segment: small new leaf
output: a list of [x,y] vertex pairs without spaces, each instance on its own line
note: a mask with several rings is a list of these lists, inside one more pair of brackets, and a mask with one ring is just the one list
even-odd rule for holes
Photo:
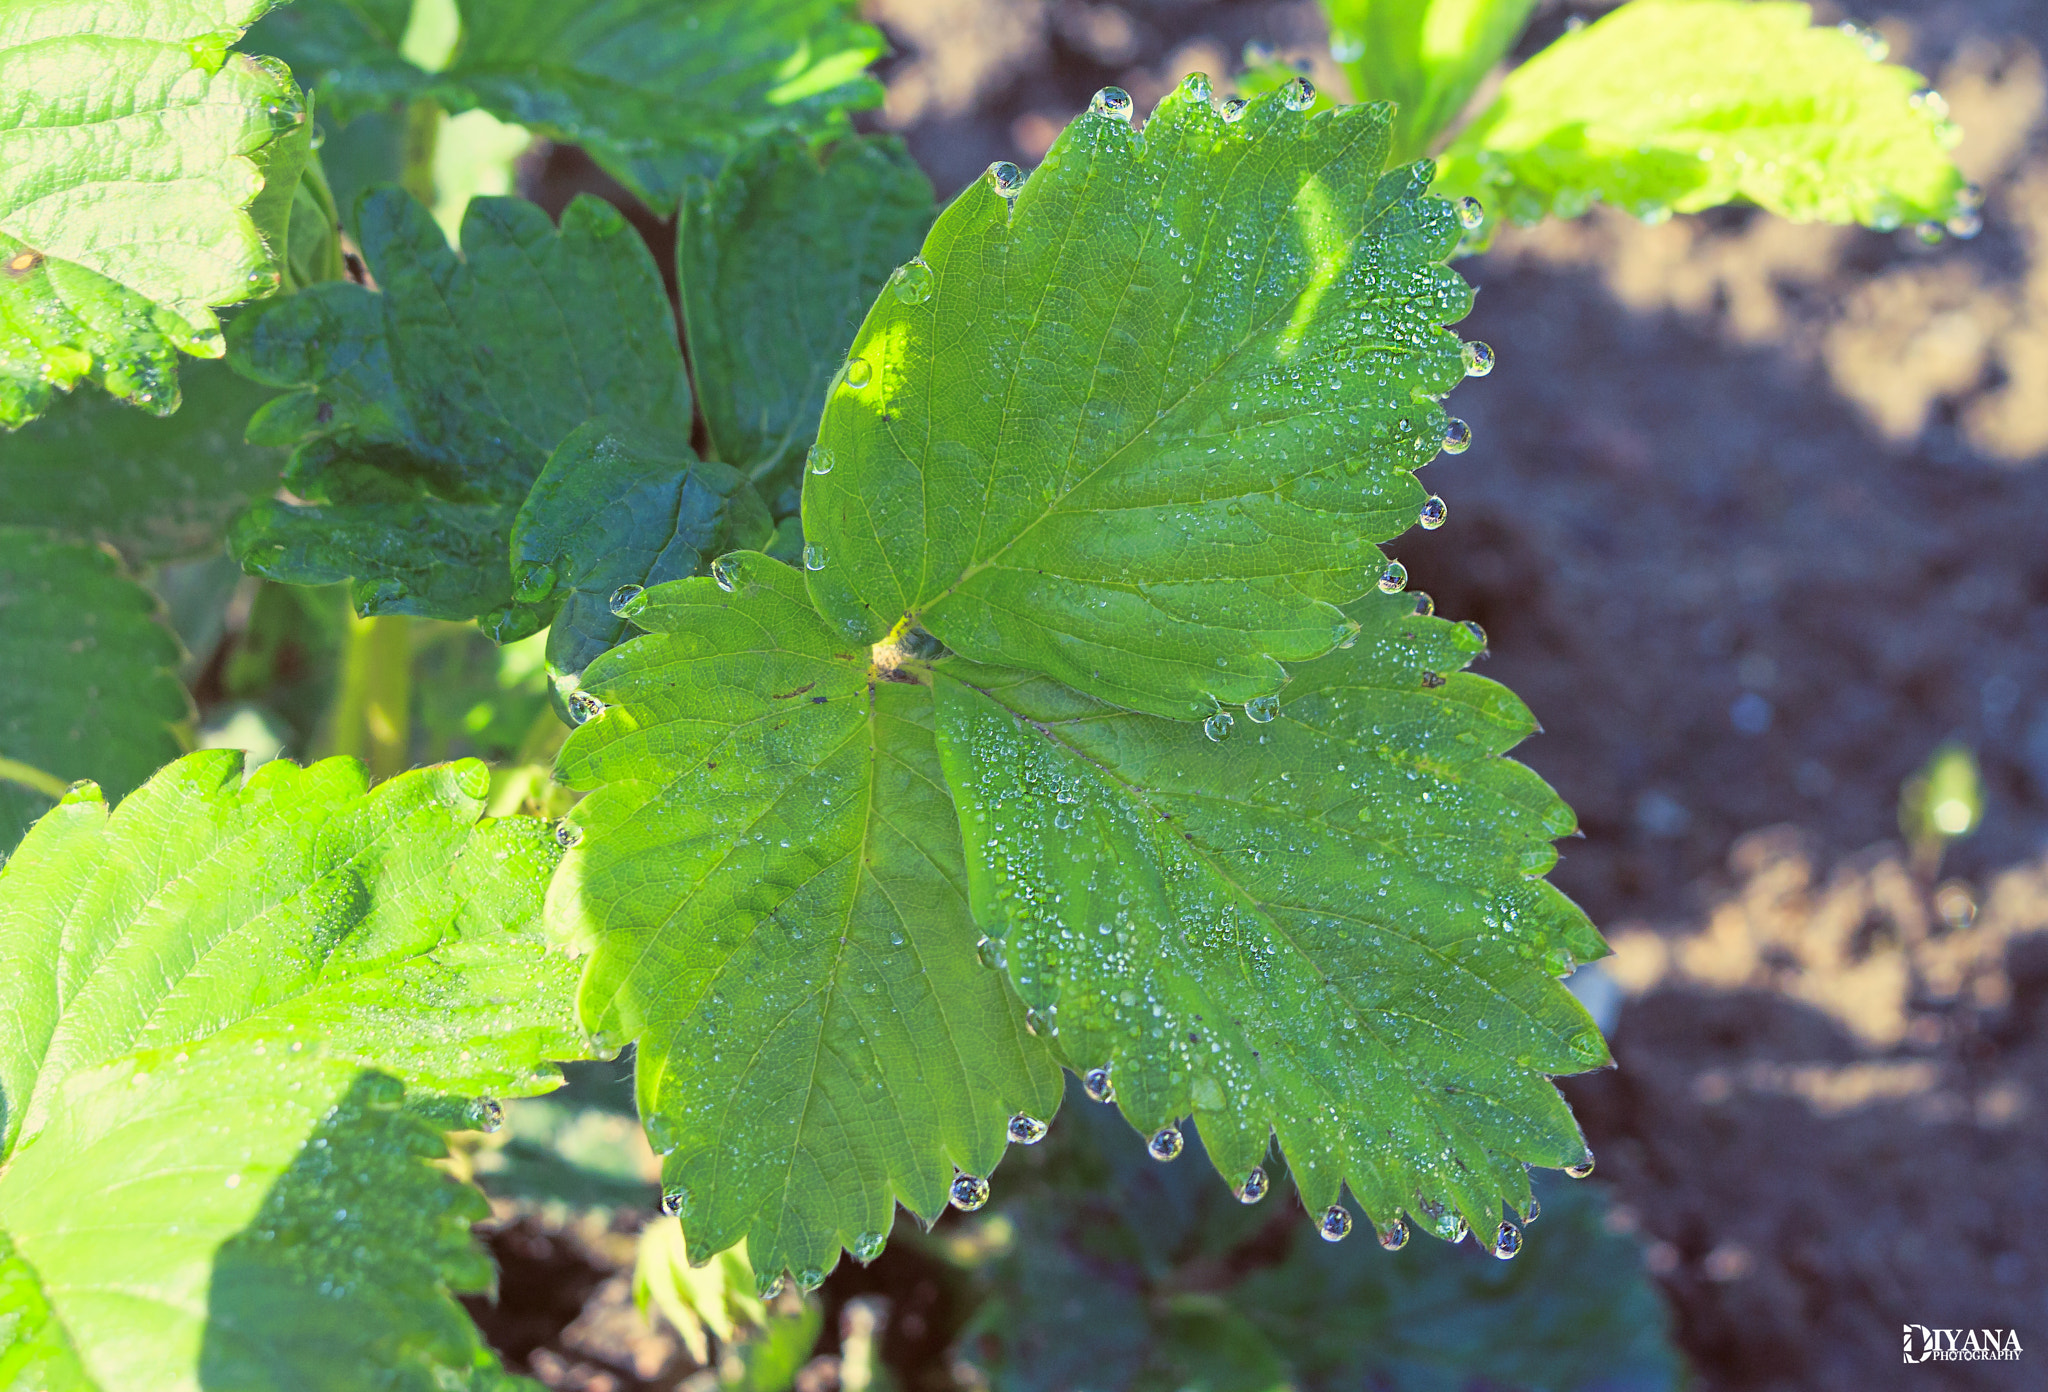
[[562,749],[557,777],[589,794],[571,814],[570,850],[548,899],[551,934],[592,948],[580,1002],[590,1027],[636,1041],[639,1108],[693,1251],[708,1255],[745,1238],[756,1272],[816,1282],[846,1247],[872,1260],[900,1202],[928,1222],[944,1210],[956,1170],[985,1177],[1005,1152],[1007,1120],[1018,1111],[1048,1117],[1059,1101],[1059,1074],[1001,974],[978,961],[955,816],[932,748],[932,693],[898,647],[875,654],[826,628],[809,605],[800,574],[762,555],[723,559],[715,574],[649,590],[631,621],[648,632],[594,662],[584,675],[587,720]]
[[220,357],[223,337],[213,309],[269,292],[278,284],[279,260],[251,212],[269,172],[289,194],[305,152],[275,157],[270,147],[307,132],[300,94],[283,66],[226,51],[244,27],[267,8],[270,0],[233,0],[206,6],[163,0],[97,4],[31,0],[0,8],[0,426],[15,428],[47,409],[52,393],[88,381],[161,416],[178,408],[177,352]]
[[1938,98],[1919,96],[1920,76],[1884,61],[1866,37],[1840,28],[1811,26],[1809,6],[1766,0],[1638,0],[1559,40],[1508,76],[1497,102],[1463,131],[1443,155],[1440,192],[1476,196],[1493,212],[1527,224],[1547,214],[1578,216],[1597,200],[1650,220],[1743,199],[1792,220],[1861,223],[1882,229],[1956,215],[1964,182],[1947,153],[1958,138]]
[[1393,159],[1414,159],[1428,153],[1434,138],[1458,116],[1484,77],[1517,40],[1535,7],[1535,0],[1326,0],[1332,55],[1343,65],[1356,100],[1394,102]]
[[1468,311],[1471,289],[1442,263],[1461,235],[1450,205],[1425,197],[1427,164],[1383,172],[1390,116],[1384,106],[1296,112],[1284,92],[1258,98],[1229,118],[1210,103],[1206,79],[1192,78],[1164,101],[1140,134],[1115,113],[1088,113],[1070,125],[1023,188],[992,173],[943,212],[924,247],[933,293],[917,300],[881,295],[833,385],[818,440],[837,466],[806,481],[802,523],[819,565],[810,582],[818,607],[848,640],[877,641],[907,615],[965,656],[1035,670],[1114,703],[1182,719],[1279,692],[1290,663],[1326,654],[1352,630],[1338,606],[1368,590],[1385,565],[1375,543],[1408,528],[1424,495],[1411,472],[1437,455],[1446,431],[1439,399],[1465,376],[1459,340],[1442,326]]
[[1039,676],[945,660],[934,667],[940,757],[959,807],[975,918],[1000,940],[1019,994],[1054,1026],[1061,1058],[1077,1071],[1106,1068],[1122,1111],[1146,1136],[1194,1115],[1219,1170],[1234,1183],[1263,1160],[1275,1135],[1312,1212],[1336,1203],[1343,1185],[1382,1227],[1401,1217],[1450,1237],[1461,1215],[1482,1236],[1529,1197],[1525,1165],[1562,1166],[1582,1159],[1585,1143],[1547,1075],[1584,1071],[1609,1057],[1591,1018],[1549,973],[1606,952],[1585,916],[1541,879],[1574,818],[1533,772],[1501,755],[1535,728],[1524,706],[1499,685],[1459,672],[1481,645],[1464,627],[1414,614],[1410,599],[1376,596],[1350,611],[1365,626],[1357,646],[1298,668],[1282,704],[1198,725],[1119,710]]

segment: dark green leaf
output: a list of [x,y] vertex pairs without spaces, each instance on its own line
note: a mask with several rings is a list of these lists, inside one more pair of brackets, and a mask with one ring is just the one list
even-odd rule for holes
[[848,639],[879,640],[907,614],[965,656],[1030,668],[1123,705],[1183,718],[1278,692],[1290,663],[1328,653],[1352,628],[1337,606],[1370,589],[1386,563],[1374,543],[1409,527],[1424,496],[1411,475],[1444,444],[1442,396],[1465,377],[1460,341],[1441,327],[1468,310],[1472,291],[1443,261],[1461,235],[1450,206],[1425,196],[1426,165],[1383,173],[1389,115],[1382,106],[1299,113],[1275,93],[1226,118],[1209,102],[1206,80],[1190,77],[1138,134],[1114,114],[1087,114],[1068,127],[1011,206],[990,177],[969,188],[939,219],[924,247],[935,291],[919,302],[884,294],[864,324],[826,406],[819,439],[837,467],[805,482],[804,533],[822,567],[810,579],[819,608]]
[[897,139],[880,137],[843,140],[820,159],[805,141],[784,134],[750,148],[685,203],[678,239],[678,272],[694,374],[713,455],[759,480],[765,496],[801,481],[801,461],[815,437],[826,386],[876,295],[899,265],[916,254],[935,214],[931,186]]
[[944,1210],[955,1168],[985,1176],[1004,1153],[1007,1120],[1016,1111],[1047,1115],[1058,1100],[1058,1074],[1000,974],[981,966],[965,899],[958,830],[931,742],[931,692],[834,635],[812,612],[797,572],[753,554],[720,565],[730,595],[711,579],[682,580],[646,593],[629,617],[649,633],[603,656],[584,674],[585,693],[604,705],[564,746],[557,776],[589,794],[571,814],[580,835],[550,893],[551,932],[594,948],[582,989],[583,1016],[593,1028],[637,1042],[639,1106],[695,1252],[712,1253],[745,1238],[757,1273],[815,1283],[847,1246],[871,1258],[889,1230],[897,1201],[928,1221]]
[[[114,557],[93,545],[65,541],[31,528],[0,527],[0,757],[44,775],[35,787],[20,774],[0,777],[0,855],[12,847],[65,783],[90,778],[123,795],[182,750],[191,704],[173,672],[180,658],[178,643],[156,619],[156,599],[124,575]],[[129,413],[137,425],[164,425]],[[124,410],[113,403],[99,403],[97,411]]]
[[1535,729],[1526,708],[1502,687],[1458,671],[1482,645],[1465,627],[1414,614],[1411,598],[1376,596],[1350,611],[1365,627],[1356,647],[1297,668],[1283,704],[1197,725],[1117,710],[1043,678],[947,660],[934,668],[940,757],[959,805],[975,919],[1000,939],[1017,990],[1053,1027],[1062,1059],[1077,1070],[1108,1068],[1123,1113],[1146,1135],[1196,1116],[1222,1174],[1238,1185],[1277,1139],[1312,1211],[1338,1203],[1343,1185],[1382,1229],[1403,1216],[1448,1237],[1463,1217],[1482,1236],[1530,1196],[1523,1166],[1576,1164],[1586,1147],[1548,1076],[1601,1065],[1608,1053],[1588,1015],[1551,975],[1607,949],[1580,911],[1538,878],[1556,859],[1550,841],[1574,829],[1572,814],[1529,769],[1499,756]]
[[555,447],[586,419],[605,419],[635,436],[684,445],[691,431],[690,394],[666,296],[646,247],[616,210],[591,197],[572,202],[558,232],[539,209],[513,199],[479,198],[469,204],[458,258],[423,207],[393,188],[367,194],[358,215],[363,252],[382,293],[333,282],[251,310],[234,324],[232,350],[238,371],[294,393],[271,404],[251,426],[252,438],[295,445],[286,483],[313,506],[267,503],[237,525],[233,546],[247,568],[275,579],[312,585],[352,576],[357,604],[367,613],[398,612],[453,619],[488,616],[499,637],[517,637],[546,623],[547,610],[513,604],[509,546],[515,516]]

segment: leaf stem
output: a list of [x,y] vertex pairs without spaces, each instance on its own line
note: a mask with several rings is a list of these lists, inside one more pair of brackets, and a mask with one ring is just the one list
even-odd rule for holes
[[69,790],[68,782],[31,765],[0,756],[0,780],[10,781],[26,787],[51,798],[61,800]]
[[399,614],[359,619],[351,611],[340,693],[331,721],[329,746],[334,754],[363,759],[377,780],[393,776],[408,767],[411,646],[411,619]]
[[406,191],[428,208],[432,208],[437,200],[434,172],[435,157],[443,114],[439,104],[431,98],[422,97],[408,104],[405,115],[400,182]]

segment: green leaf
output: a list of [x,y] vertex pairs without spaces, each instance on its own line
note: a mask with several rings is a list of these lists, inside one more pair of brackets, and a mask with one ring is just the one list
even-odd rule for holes
[[615,209],[587,195],[569,205],[558,232],[539,208],[510,198],[478,198],[468,205],[459,258],[424,208],[395,188],[366,194],[358,214],[363,254],[382,292],[334,282],[250,310],[233,325],[231,353],[237,370],[271,386],[293,389],[250,423],[251,439],[296,445],[285,481],[311,507],[266,501],[238,522],[230,542],[252,572],[301,585],[352,577],[354,598],[363,613],[409,613],[453,620],[487,616],[500,639],[523,636],[546,623],[545,592],[515,604],[509,550],[514,519],[549,457],[577,426],[599,417],[636,436],[685,445],[691,430],[690,392],[668,302],[645,244]]
[[1277,693],[1290,663],[1322,656],[1352,631],[1338,606],[1370,588],[1386,564],[1373,542],[1411,526],[1424,495],[1410,474],[1437,454],[1447,427],[1438,399],[1465,377],[1460,341],[1441,326],[1467,312],[1471,288],[1442,262],[1461,234],[1450,205],[1424,197],[1426,164],[1382,174],[1389,116],[1384,106],[1297,113],[1276,93],[1226,119],[1196,76],[1164,100],[1141,135],[1113,114],[1086,114],[1068,127],[1011,206],[990,175],[943,212],[924,247],[935,293],[916,303],[885,294],[870,313],[831,392],[819,437],[838,465],[805,481],[804,537],[819,549],[810,587],[821,611],[848,638],[881,639],[907,614],[958,653],[1035,670],[1119,704],[1179,718]]
[[[61,540],[34,528],[0,527],[0,760],[27,767],[9,772],[0,765],[0,855],[12,847],[67,782],[90,778],[123,795],[181,752],[192,706],[173,672],[181,656],[177,640],[156,620],[157,602],[149,592],[124,576],[114,557],[94,546]],[[98,412],[124,408],[96,403]],[[137,424],[157,424],[144,417],[131,417]],[[41,779],[24,779],[26,770],[41,774]]]
[[1533,0],[1327,0],[1331,51],[1344,68],[1356,100],[1394,102],[1393,157],[1403,161],[1425,155],[1435,137],[1459,115],[1485,75],[1514,45],[1536,4]]
[[[463,1231],[482,1200],[424,1164],[442,1150],[425,1118],[458,1125],[473,1097],[543,1091],[557,1078],[548,1060],[587,1052],[573,1017],[574,968],[539,941],[540,895],[559,853],[548,827],[532,820],[479,821],[489,776],[476,762],[414,771],[370,790],[360,764],[336,759],[305,769],[274,760],[244,782],[239,752],[210,750],[174,762],[109,813],[96,786],[75,788],[0,868],[0,1008],[12,1025],[0,1049],[0,1093],[5,1109],[0,1225],[11,1251],[12,1300],[41,1302],[45,1347],[68,1346],[85,1374],[59,1385],[94,1387],[358,1387],[370,1369],[396,1387],[495,1387],[503,1382],[449,1291],[486,1289],[491,1269]],[[38,1361],[28,1381],[58,1380]]]
[[1794,220],[1861,223],[1883,229],[1958,214],[1964,184],[1948,153],[1958,136],[1938,98],[1922,100],[1918,74],[1878,61],[1870,40],[1851,29],[1811,26],[1807,5],[1745,0],[1636,0],[1549,47],[1511,74],[1495,104],[1465,130],[1443,155],[1440,191],[1479,197],[1515,222],[1534,222],[1548,213],[1575,217],[1599,200],[1650,220],[1743,199]]
[[553,139],[578,145],[659,215],[673,212],[689,178],[712,176],[746,142],[783,129],[818,138],[850,133],[847,111],[877,106],[883,89],[864,69],[886,50],[879,32],[858,21],[855,0],[535,0],[460,0],[463,39],[446,69],[430,75],[399,54],[410,7],[387,0],[298,0],[250,39],[314,80],[342,120],[414,96],[430,96],[454,113],[477,107]]
[[1607,950],[1581,912],[1541,879],[1574,817],[1534,773],[1500,755],[1536,728],[1525,707],[1501,686],[1458,671],[1483,645],[1467,628],[1416,614],[1410,597],[1376,596],[1350,611],[1364,627],[1357,646],[1296,669],[1284,703],[1197,725],[1118,710],[1039,676],[945,660],[934,667],[940,757],[959,806],[974,916],[1000,943],[1020,995],[1055,1028],[1056,1049],[1075,1070],[1107,1068],[1124,1115],[1148,1136],[1195,1116],[1221,1173],[1239,1185],[1277,1139],[1312,1212],[1337,1203],[1343,1185],[1381,1229],[1403,1216],[1448,1237],[1462,1218],[1481,1235],[1530,1197],[1524,1166],[1577,1164],[1586,1146],[1549,1078],[1609,1061],[1597,1028],[1551,975]]
[[[801,461],[816,435],[825,387],[870,305],[897,267],[916,254],[935,214],[931,186],[898,139],[883,136],[844,140],[820,158],[796,136],[782,135],[747,149],[712,183],[685,200],[678,238],[678,273],[694,373],[713,456],[747,471],[769,495],[801,481]],[[914,277],[901,282],[902,293],[916,293]]]
[[151,418],[97,394],[76,393],[58,402],[47,416],[0,440],[0,516],[17,525],[44,528],[75,538],[91,538],[115,547],[132,564],[151,564],[218,552],[232,516],[275,490],[283,457],[279,450],[244,443],[243,430],[251,414],[274,394],[236,376],[221,362],[188,364],[182,375],[184,406],[170,418]]
[[700,573],[715,555],[765,545],[775,530],[767,508],[743,474],[725,464],[699,460],[680,441],[669,450],[620,438],[605,422],[591,422],[571,435],[555,452],[520,510],[512,535],[514,566],[524,586],[545,591],[560,603],[548,633],[548,662],[557,674],[576,674],[626,636],[629,626],[620,611],[636,590]]
[[148,0],[120,5],[27,0],[0,13],[0,283],[0,425],[13,429],[47,409],[52,393],[88,380],[159,415],[177,409],[176,354],[219,357],[223,340],[213,309],[275,289],[280,268],[253,215],[266,164],[275,164],[289,189],[303,156],[268,149],[308,124],[298,91],[283,67],[225,51],[269,0]]
[[799,573],[760,555],[722,561],[718,580],[690,578],[647,592],[629,617],[648,633],[605,655],[584,673],[584,695],[603,704],[564,746],[556,774],[573,788],[592,790],[570,816],[581,834],[550,891],[551,933],[593,947],[580,998],[586,1023],[612,1037],[636,1040],[639,1106],[694,1252],[710,1254],[745,1238],[756,1272],[816,1284],[846,1246],[869,1259],[881,1248],[897,1201],[928,1222],[944,1210],[955,1169],[986,1176],[1003,1154],[1011,1114],[1049,1115],[1059,1098],[1058,1073],[1000,974],[981,966],[965,899],[957,825],[932,746],[930,690],[833,634],[810,609]]

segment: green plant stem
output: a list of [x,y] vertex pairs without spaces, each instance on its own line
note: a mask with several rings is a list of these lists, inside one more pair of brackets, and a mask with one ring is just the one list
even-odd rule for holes
[[68,791],[68,785],[65,781],[31,765],[0,756],[0,779],[13,782],[55,799],[62,799]]
[[409,763],[409,732],[411,619],[399,614],[360,619],[351,613],[339,695],[331,720],[328,746],[334,754],[364,759],[376,779],[388,778],[402,771]]
[[440,105],[430,98],[419,98],[407,106],[400,183],[405,190],[430,209],[436,201],[434,164],[439,132],[444,116]]

